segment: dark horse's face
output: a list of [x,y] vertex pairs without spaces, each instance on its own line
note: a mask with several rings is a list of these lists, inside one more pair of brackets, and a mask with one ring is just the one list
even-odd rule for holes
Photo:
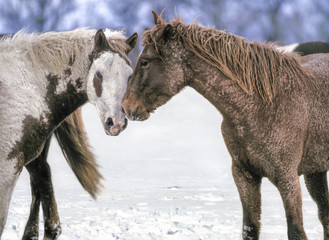
[[151,113],[158,107],[164,104],[168,101],[184,87],[184,80],[181,56],[182,48],[178,42],[173,40],[168,37],[171,33],[172,29],[170,24],[165,24],[169,26],[164,26],[165,22],[154,12],[155,28],[159,27],[160,22],[162,24],[161,28],[162,29],[155,33],[156,40],[162,41],[161,48],[156,49],[154,42],[146,44],[144,43],[144,48],[138,60],[134,71],[129,81],[126,92],[123,98],[122,106],[128,118],[132,120],[138,120],[142,121],[148,119]]

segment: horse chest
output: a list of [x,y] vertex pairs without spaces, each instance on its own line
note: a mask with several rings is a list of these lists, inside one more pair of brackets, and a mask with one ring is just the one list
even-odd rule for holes
[[243,125],[235,126],[228,124],[224,119],[222,126],[222,133],[228,150],[232,158],[233,163],[240,165],[242,165],[246,168],[252,170],[252,172],[260,176],[266,176],[266,172],[269,172],[271,167],[269,163],[269,158],[265,156],[271,155],[271,149],[269,148],[267,140],[264,136],[260,136],[254,131],[248,127]]

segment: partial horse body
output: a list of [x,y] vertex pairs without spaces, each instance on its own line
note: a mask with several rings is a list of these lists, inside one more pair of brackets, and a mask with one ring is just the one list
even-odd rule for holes
[[[47,140],[41,154],[32,162],[25,166],[29,173],[30,177],[31,185],[32,201],[30,209],[30,214],[24,231],[23,240],[38,239],[39,219],[39,213],[40,203],[42,203],[44,223],[44,235],[46,239],[57,239],[61,232],[61,228],[59,216],[57,210],[57,206],[52,185],[50,168],[47,162],[49,147],[51,135]],[[64,120],[59,127],[55,129],[54,134],[65,157],[77,178],[85,190],[86,190],[95,200],[102,186],[100,181],[103,177],[98,170],[98,165],[95,158],[88,145],[84,129],[81,113],[80,108]]]
[[[127,121],[121,109],[121,100],[125,90],[128,77],[132,72],[127,55],[135,45],[137,36],[136,34],[127,40],[121,32],[110,31],[78,29],[74,31],[55,33],[33,34],[17,33],[11,38],[6,38],[0,42],[1,59],[0,72],[0,103],[0,194],[0,237],[4,228],[10,200],[15,183],[24,165],[32,172],[31,178],[33,191],[41,193],[41,185],[35,188],[37,181],[32,176],[37,176],[38,172],[32,162],[42,153],[42,158],[46,157],[49,144],[49,136],[63,120],[88,100],[97,107],[105,132],[109,135],[117,135],[127,126]],[[53,208],[54,212],[49,214],[57,215],[57,210]],[[48,224],[59,224],[59,222],[52,222]],[[48,239],[56,239],[56,235]],[[51,180],[49,175],[44,178]],[[32,203],[31,207],[39,205]],[[54,196],[51,191],[49,196]]]
[[[47,239],[57,239],[61,232],[61,228],[59,216],[57,210],[57,206],[52,185],[50,168],[47,162],[49,147],[51,136],[49,136],[41,153],[33,162],[25,166],[30,175],[32,199],[29,216],[22,240],[38,239],[39,221],[39,213],[40,203],[42,203],[44,218],[44,237]],[[84,189],[95,199],[102,186],[100,182],[103,177],[98,170],[98,164],[87,142],[85,131],[80,108],[62,122],[59,127],[55,129],[54,134],[60,146],[66,160]],[[11,38],[13,34],[0,35],[0,39],[4,37]]]
[[177,19],[169,23],[163,20],[157,13],[153,12],[155,26],[144,33],[143,44],[144,48],[139,58],[123,99],[122,105],[127,116],[133,120],[146,120],[155,109],[168,101],[186,86],[190,86],[202,95],[219,110],[223,117],[222,132],[227,147],[232,159],[232,172],[241,200],[243,211],[243,239],[259,239],[260,230],[261,202],[260,186],[263,177],[267,177],[279,190],[283,203],[286,215],[289,239],[307,239],[303,226],[301,189],[298,175],[304,175],[307,187],[319,210],[319,218],[323,226],[324,239],[329,239],[329,199],[326,173],[329,167],[329,54],[317,54],[301,57],[296,54],[277,51],[274,45],[266,45],[255,42],[250,42],[239,36],[194,24],[188,25]]
[[315,41],[311,41],[313,42],[297,43],[285,46],[283,46],[277,47],[280,49],[286,52],[296,52],[300,54],[302,56],[319,53],[329,53],[329,43],[325,42]]

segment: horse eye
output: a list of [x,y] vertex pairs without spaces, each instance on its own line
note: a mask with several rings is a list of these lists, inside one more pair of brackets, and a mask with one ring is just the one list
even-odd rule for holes
[[131,74],[128,78],[128,81],[127,82],[129,83],[132,76]]
[[96,75],[99,80],[103,80],[103,75],[98,71],[96,71]]
[[148,61],[142,60],[140,60],[140,64],[142,68],[144,68],[148,67]]

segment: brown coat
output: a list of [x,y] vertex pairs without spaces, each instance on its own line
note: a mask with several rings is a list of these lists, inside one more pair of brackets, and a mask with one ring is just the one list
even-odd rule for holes
[[144,34],[144,49],[140,56],[123,100],[123,107],[127,116],[134,120],[145,120],[158,107],[164,104],[173,96],[186,86],[192,87],[213,104],[223,116],[222,131],[226,144],[232,158],[232,173],[239,192],[243,208],[243,239],[259,239],[261,204],[260,189],[261,179],[266,176],[280,191],[286,212],[289,239],[307,239],[303,227],[301,190],[298,176],[304,174],[308,188],[319,209],[319,217],[324,228],[324,238],[329,239],[329,202],[326,172],[329,167],[329,55],[322,54],[303,57],[293,54],[283,54],[270,45],[265,45],[254,42],[249,42],[241,37],[211,28],[204,28],[196,24],[186,25],[179,19],[167,23],[153,11],[155,26]]

